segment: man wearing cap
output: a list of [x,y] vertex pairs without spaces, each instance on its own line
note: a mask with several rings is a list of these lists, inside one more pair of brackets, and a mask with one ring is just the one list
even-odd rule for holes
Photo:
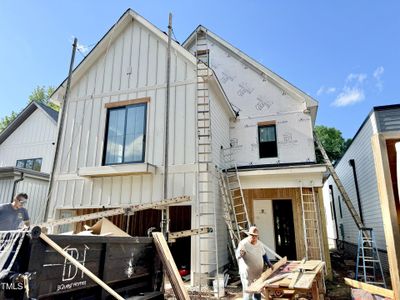
[[27,210],[23,206],[26,202],[28,198],[27,194],[23,193],[18,193],[14,198],[12,203],[0,204],[0,231],[4,231],[17,230],[21,228],[25,225],[25,226],[29,226],[29,216]]
[[251,294],[245,292],[248,287],[254,281],[259,278],[263,271],[264,264],[271,268],[273,267],[267,256],[264,246],[258,240],[259,231],[256,226],[251,226],[247,232],[248,236],[242,240],[239,244],[236,252],[236,256],[238,259],[240,278],[241,278],[243,293],[243,299],[248,300],[252,299],[259,300],[261,299],[261,294],[254,294],[251,298]]

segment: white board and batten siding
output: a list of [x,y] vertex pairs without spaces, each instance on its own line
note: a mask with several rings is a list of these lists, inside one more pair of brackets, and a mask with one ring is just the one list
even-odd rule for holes
[[[161,174],[164,157],[164,125],[166,93],[166,69],[167,45],[142,24],[133,20],[122,31],[118,36],[114,36],[108,47],[72,87],[66,110],[66,117],[57,170],[51,212],[55,208],[114,207],[122,204],[159,202],[163,197],[163,178]],[[194,196],[195,190],[195,125],[196,65],[173,49],[171,57],[171,87],[169,135],[169,161],[170,169],[168,193],[170,197],[184,195]],[[85,178],[77,176],[80,169],[88,167],[101,167],[102,165],[107,110],[105,104],[113,102],[135,99],[144,97],[150,97],[147,108],[145,162],[156,166],[156,174],[151,174],[90,178]]]
[[[359,188],[364,223],[366,227],[373,227],[375,234],[378,248],[385,250],[386,246],[378,191],[376,177],[374,161],[371,143],[371,138],[377,131],[374,112],[372,113],[363,125],[344,155],[335,167],[337,173],[356,210],[359,212],[355,184],[352,167],[348,164],[350,159],[354,159],[355,163]],[[330,175],[324,186],[324,194],[325,208],[328,209],[327,214],[328,238],[332,239],[336,238],[334,221],[330,215],[331,211],[330,206],[331,196],[329,192],[329,185],[333,186],[334,199],[335,203],[339,239],[342,240],[340,224],[343,224],[344,236],[343,240],[349,243],[357,244],[358,229],[347,208],[338,189]],[[340,213],[340,206],[342,211],[342,217]],[[339,200],[339,196],[341,202],[339,207]]]
[[[25,174],[24,180],[18,183],[16,187],[15,194],[22,193],[27,193],[29,198],[25,207],[29,213],[31,224],[37,224],[43,221],[44,213],[44,208],[46,204],[48,185],[48,175],[41,173],[40,176],[33,176],[29,174]],[[0,203],[10,203],[13,196],[12,192],[14,184],[14,181],[20,178],[19,173],[10,172],[7,174],[2,174],[2,177],[0,177]]]
[[56,123],[40,109],[36,109],[4,142],[0,144],[0,167],[12,167],[16,166],[16,161],[22,159],[43,158],[42,163],[41,172],[50,174],[54,157],[54,143],[56,139],[57,129]]
[[[284,163],[309,162],[315,162],[315,155],[312,131],[313,125],[310,114],[303,112],[306,108],[305,100],[296,98],[281,88],[266,76],[261,75],[261,71],[255,69],[247,62],[222,45],[210,38],[210,65],[217,75],[226,94],[234,109],[239,111],[239,116],[236,120],[232,120],[230,126],[230,141],[233,147],[235,160],[239,166]],[[274,158],[259,158],[258,123],[268,121],[274,122],[276,126],[278,157]],[[194,52],[194,45],[190,52]]]

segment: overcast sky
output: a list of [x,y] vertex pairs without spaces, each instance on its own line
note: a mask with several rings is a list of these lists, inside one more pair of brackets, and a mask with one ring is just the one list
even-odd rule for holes
[[52,1],[38,0],[32,1],[0,0],[0,119],[12,111],[20,111],[27,103],[28,96],[37,85],[58,86],[67,75],[73,37],[78,37],[81,52],[77,54],[78,62],[122,15],[127,8],[132,8],[162,30],[167,31],[168,13],[173,12],[173,25],[176,38],[181,42],[200,24],[205,26],[267,67],[319,101],[318,123],[340,129],[345,137],[352,137],[373,106],[400,103],[399,91],[400,47],[400,1],[367,1],[363,0],[339,1],[298,1],[215,1],[121,1]]

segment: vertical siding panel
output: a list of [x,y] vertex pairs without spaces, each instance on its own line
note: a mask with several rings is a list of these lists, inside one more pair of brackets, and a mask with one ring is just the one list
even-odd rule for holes
[[111,198],[112,182],[112,178],[108,177],[104,177],[103,179],[102,186],[102,193],[101,204],[104,205],[111,205]]
[[63,173],[65,173],[69,171],[68,167],[69,167],[70,156],[74,141],[74,133],[76,118],[76,110],[77,102],[68,102],[67,104],[68,114],[68,118],[65,124],[70,124],[70,126],[65,126],[65,141],[63,146],[63,150],[62,154],[61,159],[59,162],[62,174]]
[[[162,165],[164,160],[163,154],[164,152],[164,130],[165,126],[163,125],[165,121],[165,102],[163,101],[165,98],[165,89],[158,89],[156,93],[155,100],[155,117],[152,121],[155,128],[154,147],[154,163],[157,165]],[[158,126],[156,126],[156,121],[157,123]]]
[[104,78],[102,88],[102,93],[109,92],[111,89],[113,73],[113,65],[115,49],[115,45],[111,44],[107,50],[105,54],[105,59]]
[[185,159],[186,157],[185,163],[194,163],[196,160],[195,156],[196,134],[196,117],[195,113],[196,111],[196,107],[195,94],[196,96],[195,83],[190,85],[186,85],[186,112],[185,110],[186,118],[186,123],[185,127],[186,131],[186,136],[185,145],[186,143],[185,152]]
[[112,177],[111,182],[112,182],[111,195],[111,204],[115,206],[118,206],[121,202],[121,197],[122,181],[122,177],[120,176],[114,176],[116,177]]
[[121,75],[120,88],[121,90],[125,90],[128,88],[129,84],[129,79],[132,74],[131,61],[132,38],[133,24],[133,22],[132,24],[128,26],[123,35],[124,39],[124,44],[122,58],[122,70]]
[[157,71],[157,84],[165,84],[166,82],[166,60],[167,50],[163,42],[159,41],[158,44]]
[[147,84],[148,86],[152,86],[156,84],[157,76],[157,60],[156,62],[157,54],[157,40],[150,35],[149,36],[149,45],[148,64],[148,68],[147,75],[148,73]]
[[124,33],[122,33],[116,40],[114,46],[114,50],[112,72],[113,72],[112,79],[111,91],[116,91],[120,90],[121,86],[122,72],[122,62],[124,43]]
[[147,62],[149,47],[148,49],[148,45],[149,33],[147,29],[141,28],[140,40],[140,44],[138,61],[138,76],[137,87],[142,87],[147,85],[146,78],[147,80]]
[[141,198],[142,200],[143,183],[142,185],[143,177],[141,176],[131,176],[131,196],[130,203],[134,204],[138,204],[142,203]]
[[77,171],[77,167],[81,146],[80,148],[82,133],[82,126],[85,114],[85,101],[79,101],[76,105],[76,115],[72,137],[72,141],[71,146],[69,164],[68,169],[71,174],[71,172],[75,172]]
[[170,90],[170,95],[169,112],[169,133],[168,144],[169,148],[168,157],[168,165],[175,164],[175,152],[176,148],[175,141],[176,122],[175,118],[176,112],[176,87],[172,87]]
[[106,97],[102,99],[102,100],[100,108],[100,113],[98,121],[96,140],[96,146],[95,153],[96,155],[95,166],[101,166],[102,164],[104,140],[105,136],[106,116],[107,111],[104,106],[104,105],[110,101],[110,97]]
[[155,127],[154,129],[155,117],[155,104],[156,98],[155,100],[156,90],[152,90],[147,93],[148,98],[149,97],[150,97],[150,101],[147,105],[147,111],[146,130],[145,157],[146,161],[152,164],[154,163],[154,157],[153,153],[154,145],[154,135]]
[[152,175],[150,175],[144,174],[146,175],[142,175],[143,179],[142,184],[142,203],[151,203],[152,201],[152,192],[153,188],[152,183]]
[[99,94],[103,92],[104,79],[105,71],[105,53],[103,53],[97,61],[96,64],[97,65],[96,72],[96,80],[94,94]]
[[103,185],[103,178],[94,178],[93,181],[93,188],[92,197],[90,202],[89,205],[97,206],[97,207],[101,206],[102,201]]
[[85,167],[87,164],[87,158],[90,146],[89,145],[90,136],[92,119],[93,113],[93,105],[94,99],[90,99],[85,101],[84,108],[84,114],[83,123],[81,131],[81,140],[79,149],[78,162],[78,168]]
[[[120,200],[120,204],[129,204],[131,199],[130,200],[131,194],[131,189],[130,185],[131,181],[131,176],[124,176],[122,177],[121,178],[121,191]],[[117,204],[119,204],[118,202]]]
[[187,145],[185,137],[186,126],[185,121],[186,103],[185,94],[185,86],[177,86],[176,89],[176,95],[175,100],[176,98],[175,111],[175,116],[174,121],[175,119],[174,130],[175,128],[174,143],[175,151],[174,164],[184,164],[185,160],[185,149]]

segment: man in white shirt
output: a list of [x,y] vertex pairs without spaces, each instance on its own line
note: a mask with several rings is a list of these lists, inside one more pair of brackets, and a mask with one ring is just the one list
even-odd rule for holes
[[251,299],[251,294],[244,292],[252,282],[259,278],[263,271],[264,265],[265,263],[272,269],[272,265],[268,258],[264,247],[258,240],[259,231],[255,226],[251,226],[248,233],[249,236],[243,239],[239,244],[236,252],[236,256],[238,259],[239,268],[239,272],[242,284],[243,294],[243,300],[251,300],[249,299],[260,300],[261,298],[261,294],[253,294],[253,297]]

